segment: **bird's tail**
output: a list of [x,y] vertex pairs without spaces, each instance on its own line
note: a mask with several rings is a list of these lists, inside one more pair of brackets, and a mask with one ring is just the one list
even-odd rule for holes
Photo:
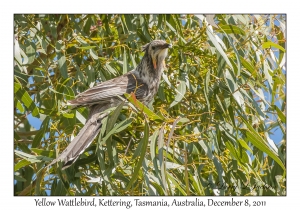
[[54,164],[60,160],[64,162],[62,169],[64,169],[72,165],[72,163],[76,161],[76,160],[84,151],[91,143],[100,131],[102,123],[102,119],[107,116],[107,113],[101,113],[107,109],[107,107],[102,105],[95,105],[90,108],[90,112],[86,122],[84,126],[63,152],[54,160],[48,165],[48,167]]

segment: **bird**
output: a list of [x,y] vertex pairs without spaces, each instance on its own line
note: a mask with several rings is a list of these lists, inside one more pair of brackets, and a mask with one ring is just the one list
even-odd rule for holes
[[162,74],[165,68],[165,59],[168,54],[168,49],[172,47],[172,45],[163,40],[154,40],[141,47],[144,55],[139,64],[132,70],[123,75],[101,83],[80,93],[72,100],[68,101],[67,105],[69,105],[73,108],[84,107],[89,107],[89,114],[85,124],[76,136],[61,154],[48,165],[48,167],[60,161],[64,162],[62,168],[63,170],[71,166],[92,142],[95,137],[97,136],[100,131],[103,119],[109,114],[104,111],[112,107],[115,107],[121,104],[125,93],[129,94],[134,93],[136,98],[141,102],[146,105],[150,103],[156,94],[158,90]]

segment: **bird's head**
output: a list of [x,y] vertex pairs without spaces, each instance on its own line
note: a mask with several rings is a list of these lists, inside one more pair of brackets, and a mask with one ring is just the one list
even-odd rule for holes
[[164,60],[166,57],[168,52],[168,48],[171,48],[172,46],[173,45],[169,44],[162,40],[154,40],[149,43],[143,46],[142,49],[151,59],[153,64],[154,69],[156,70],[160,65],[164,65]]

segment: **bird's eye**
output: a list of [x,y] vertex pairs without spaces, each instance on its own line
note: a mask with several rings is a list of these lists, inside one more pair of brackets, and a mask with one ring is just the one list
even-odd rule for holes
[[155,46],[152,46],[152,50],[155,50]]

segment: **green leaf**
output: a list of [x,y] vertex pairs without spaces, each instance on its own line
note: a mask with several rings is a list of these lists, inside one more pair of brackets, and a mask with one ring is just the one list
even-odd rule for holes
[[115,126],[116,130],[115,128],[115,133],[118,133],[124,130],[132,123],[133,119],[134,118],[129,118],[127,119],[126,119],[123,121],[119,123]]
[[[205,152],[209,159],[212,159],[213,157],[213,155],[211,147],[208,142],[208,141],[201,140],[200,139],[199,144]],[[194,127],[194,132],[195,134],[199,134],[200,133],[198,128],[196,127]]]
[[221,46],[218,42],[215,36],[211,30],[210,31],[209,27],[207,27],[206,32],[208,36],[208,37],[213,44],[219,52],[224,59],[231,69],[233,69],[233,67],[226,54]]
[[254,129],[242,115],[238,112],[240,116],[240,117],[247,127],[249,129],[242,128],[241,131],[245,136],[247,140],[248,140],[261,151],[266,153],[267,154],[282,167],[283,170],[286,170],[285,167],[282,162],[279,158],[277,154],[272,150],[270,148],[267,144],[266,142]]
[[59,40],[56,42],[55,49],[57,53],[61,53],[63,49],[64,51],[65,47],[65,46],[63,42],[61,41],[63,40]]
[[164,191],[166,192],[167,188],[166,181],[166,175],[165,162],[163,154],[164,154],[164,136],[165,124],[163,124],[159,132],[157,147],[158,147],[158,155],[160,170],[161,178],[163,186]]
[[208,96],[209,90],[208,85],[209,87],[210,77],[210,70],[208,70],[207,74],[206,72],[205,81],[205,85],[204,94],[206,101],[206,105],[207,103],[208,110],[210,110],[210,104]]
[[264,49],[272,47],[274,47],[284,52],[285,52],[285,49],[281,46],[275,43],[271,42],[265,42],[262,44],[262,48]]
[[26,182],[27,180],[20,176],[16,175],[14,175],[14,179],[21,182]]
[[130,56],[132,63],[133,67],[136,68],[137,66],[136,62],[133,55],[131,53]]
[[24,159],[20,161],[16,164],[15,163],[14,170],[15,171],[19,170],[19,169],[31,164],[31,162],[27,160]]
[[[25,65],[28,64],[28,60],[29,60],[27,55],[26,54],[22,49],[21,47],[19,50],[22,57],[22,61],[21,65]],[[27,73],[26,71],[25,73]]]
[[58,61],[58,66],[62,76],[64,76],[62,77],[66,79],[68,78],[67,65],[65,56],[62,53],[58,53],[57,57]]
[[89,65],[88,65],[86,69],[85,67],[85,72],[86,72],[88,84],[90,88],[94,86],[95,82],[95,71],[93,66]]
[[84,28],[82,28],[85,33],[88,34],[90,33],[90,29],[92,24],[92,19],[90,15],[89,14],[86,20],[85,19],[85,23],[83,27]]
[[16,61],[17,61],[19,65],[22,65],[22,60],[20,48],[18,40],[14,40],[14,57]]
[[181,35],[180,37],[180,34],[173,28],[175,27],[172,27],[170,23],[166,21],[165,23],[171,31],[175,33],[180,39],[180,41],[182,41],[185,45],[187,43]]
[[141,111],[141,112],[146,114],[150,119],[157,120],[164,120],[163,118],[157,115],[148,108],[143,104],[135,98],[132,97],[132,95],[126,93],[123,95],[125,95],[128,101]]
[[179,85],[177,87],[177,93],[174,100],[170,105],[170,108],[176,105],[177,104],[183,99],[186,92],[186,82],[183,80],[179,80]]
[[37,117],[39,117],[39,110],[38,108],[33,101],[27,92],[21,86],[21,84],[15,82],[14,85],[14,89],[15,97],[25,105],[32,114],[32,116]]
[[119,123],[118,123],[115,125],[114,126],[106,135],[107,136],[103,137],[102,141],[103,143],[112,135],[116,133],[118,133],[124,130],[125,129],[132,123],[133,119],[131,118],[127,119],[125,119],[125,120]]
[[172,184],[173,182],[177,190],[178,189],[182,194],[182,195],[186,196],[187,195],[186,190],[181,187],[181,180],[179,180],[175,178],[169,173],[167,173],[167,177],[172,181]]
[[56,187],[54,195],[57,196],[65,196],[67,192],[65,187],[62,181],[60,180],[59,180]]
[[273,109],[275,109],[280,120],[284,123],[286,123],[286,117],[284,113],[275,105],[272,105]]
[[84,125],[86,121],[85,117],[78,111],[76,111],[76,118]]
[[230,44],[234,51],[236,56],[237,64],[238,64],[237,67],[237,71],[235,71],[235,74],[237,77],[240,76],[241,64],[240,57],[239,59],[239,54],[236,48],[231,39],[231,37],[229,37],[226,33],[224,34]]
[[51,158],[50,158],[42,156],[36,156],[32,155],[16,150],[15,149],[15,154],[20,157],[32,163],[35,163],[43,161],[49,161],[53,159]]
[[76,48],[84,50],[90,50],[97,47],[98,46],[81,46],[83,47],[76,46]]
[[228,148],[228,151],[229,149],[231,155],[237,160],[241,163],[249,163],[249,160],[247,155],[244,150],[238,151],[237,150],[230,141],[229,141],[225,142],[226,148]]
[[153,163],[155,171],[158,175],[159,172],[158,165],[157,166],[156,150],[156,145],[157,137],[159,133],[159,130],[157,129],[150,138],[150,153],[151,159]]
[[[171,89],[176,90],[174,91],[178,94],[175,96],[177,96],[179,100],[180,97],[184,98],[184,95],[176,88],[171,84],[167,76],[165,76],[167,75],[163,73],[162,76],[164,80],[168,85]],[[184,79],[179,80],[182,81],[184,81]]]
[[45,134],[48,129],[50,121],[50,117],[48,115],[44,120],[39,131],[34,138],[32,144],[32,148],[36,148],[36,147],[40,146],[41,141],[45,136]]
[[46,39],[39,37],[41,36],[36,36],[38,39],[41,47],[42,48],[36,51],[43,53],[44,54],[46,54],[47,50],[47,47],[49,43],[48,43]]
[[[223,175],[224,171],[222,165],[218,159],[219,158],[213,157],[213,162],[217,170],[218,177],[219,179],[218,181],[220,185],[223,185],[224,184]],[[224,192],[223,188],[222,190],[221,188],[220,193],[221,197],[223,195],[225,195]]]
[[74,113],[63,113],[63,116],[66,118],[74,118]]
[[33,63],[33,62],[35,58],[36,51],[36,47],[34,43],[30,42],[26,47],[26,54],[28,57],[28,62],[25,64],[29,64]]
[[24,108],[20,102],[21,101],[17,100],[17,106],[16,104],[18,111],[19,109],[20,113],[24,113],[25,109]]
[[249,151],[253,154],[253,151],[252,150],[247,144],[244,140],[240,139],[236,140],[239,142],[242,147]]
[[257,73],[255,70],[254,66],[247,61],[241,56],[239,56],[240,59],[243,66],[251,73],[253,77],[255,77]]
[[115,121],[116,122],[121,111],[125,103],[125,101],[121,101],[123,102],[119,104],[118,107],[116,107],[112,113],[110,113],[109,117],[108,115],[108,120],[106,128],[109,132],[115,125]]
[[[124,121],[118,124],[118,127],[115,126],[115,124],[122,109],[125,103],[125,101],[123,101],[119,106],[115,108],[113,112],[111,112],[107,118],[107,122],[103,122],[107,124],[106,125],[105,130],[106,134],[101,140],[101,145],[102,145],[110,138],[112,134],[116,133],[116,130],[119,128],[127,125],[128,124],[127,120],[126,122]],[[103,130],[104,129],[104,125],[102,125]]]
[[[87,42],[82,39],[81,37],[76,35],[75,37],[74,35],[75,40],[81,44],[87,46]],[[90,49],[92,48],[87,48]]]
[[243,108],[244,106],[244,98],[241,93],[240,93],[238,84],[237,84],[235,76],[232,71],[226,70],[225,75],[226,83],[230,90],[230,91],[232,94],[237,103]]
[[64,96],[66,96],[66,100],[71,100],[75,98],[75,95],[72,89],[68,86],[64,85]]
[[126,50],[124,47],[123,58],[123,74],[127,73],[128,72],[127,65],[127,61]]
[[112,67],[111,68],[111,64],[110,66],[107,62],[105,65],[108,71],[113,75],[117,75],[117,71]]
[[96,52],[92,49],[89,50],[89,51],[92,58],[96,60],[98,60],[98,56]]
[[126,187],[125,190],[129,190],[133,183],[137,181],[138,175],[142,166],[143,161],[145,156],[148,145],[149,137],[149,126],[147,121],[145,117],[145,119],[144,136],[140,143],[141,144],[142,144],[140,155],[138,162],[135,167],[130,181]]
[[127,15],[121,15],[121,19],[122,21],[121,22],[123,29],[126,34],[128,34],[128,30],[129,30],[127,26],[127,24],[125,18]]
[[155,189],[158,193],[158,194],[162,196],[165,195],[165,194],[161,185],[155,182],[151,182],[151,184]]
[[226,33],[229,34],[235,34],[246,35],[246,33],[240,28],[234,25],[220,25],[218,26],[222,29],[221,31],[220,28],[218,31],[222,32],[222,30]]
[[32,151],[37,154],[40,155],[47,157],[54,158],[56,157],[54,156],[56,156],[54,151],[47,151],[42,149],[32,148],[31,147],[31,151]]

